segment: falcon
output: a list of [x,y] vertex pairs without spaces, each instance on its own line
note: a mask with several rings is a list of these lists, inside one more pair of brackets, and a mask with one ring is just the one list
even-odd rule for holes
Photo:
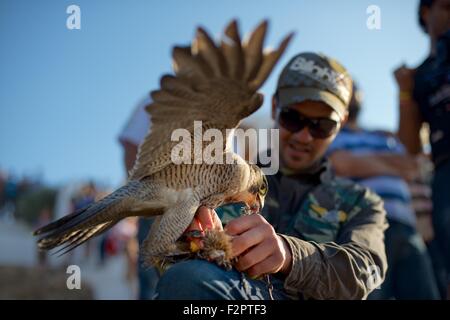
[[[262,86],[289,43],[292,33],[285,37],[276,50],[262,50],[268,24],[266,20],[260,23],[245,41],[241,41],[236,20],[233,20],[225,29],[222,38],[217,44],[203,28],[199,27],[190,47],[174,47],[172,53],[174,74],[161,76],[159,90],[151,92],[152,102],[146,109],[150,115],[152,125],[145,139],[139,148],[137,159],[126,184],[101,200],[68,215],[35,231],[40,249],[48,250],[60,247],[59,252],[65,253],[109,229],[122,219],[133,216],[156,217],[142,249],[150,264],[156,265],[180,250],[180,239],[192,222],[199,207],[205,206],[213,209],[223,204],[244,202],[248,212],[258,212],[262,208],[267,190],[267,182],[261,170],[255,165],[251,165],[229,149],[230,130],[237,127],[242,119],[252,114],[262,105],[263,97],[257,90]],[[195,135],[194,122],[201,121],[203,132],[209,129],[220,130],[224,138],[223,146],[215,156],[225,160],[212,163],[205,161],[190,163],[173,163],[173,150],[180,143],[172,140],[172,133],[177,129],[187,130],[191,137],[182,143],[190,147],[192,159],[196,159],[208,147],[208,142],[202,142],[199,148],[194,148],[192,142],[202,138]],[[208,231],[204,236],[204,247],[191,249],[199,252],[200,256],[223,264],[231,261],[230,240],[223,231]]]

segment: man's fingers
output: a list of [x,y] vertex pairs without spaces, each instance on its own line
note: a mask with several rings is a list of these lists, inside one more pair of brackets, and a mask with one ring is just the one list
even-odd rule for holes
[[257,214],[251,214],[253,215],[242,216],[231,221],[225,226],[225,230],[227,234],[232,235],[230,236],[238,235],[250,229],[259,224],[268,224],[268,223],[261,215]]
[[404,64],[394,70],[394,74],[397,75],[413,75],[415,73],[415,69],[409,68]]
[[255,228],[253,228],[239,235],[234,237],[232,241],[232,248],[234,256],[238,256],[247,250],[263,241],[268,231],[270,232],[269,227],[264,227],[266,226],[262,225]]
[[193,220],[189,226],[186,230],[187,231],[196,230],[203,231],[206,229],[212,229],[214,225],[212,216],[210,212],[212,210],[206,207],[202,206],[197,209],[197,210],[196,214]]
[[195,216],[193,220],[189,226],[186,230],[185,232],[195,230],[203,231],[202,225],[200,223],[196,216]]
[[247,253],[238,258],[238,260],[236,264],[236,268],[241,271],[244,271],[259,263],[264,260],[272,254],[272,250],[273,246],[270,242],[266,240],[261,243],[257,246],[248,251]]
[[206,207],[202,206],[197,210],[197,212],[196,216],[204,230],[205,229],[213,229],[214,225],[213,218],[213,214],[215,214],[212,210]]
[[197,211],[195,218],[188,229],[189,230],[204,230],[208,229],[217,230],[223,230],[222,223],[214,209],[210,209],[204,206],[200,206]]
[[251,277],[254,278],[267,274],[275,273],[279,271],[275,266],[277,265],[277,257],[273,255],[271,255],[266,259],[254,265],[249,269],[248,269],[246,273]]
[[223,229],[222,222],[218,216],[215,210],[211,210],[212,212],[212,217],[214,228],[214,230],[218,230],[223,231]]

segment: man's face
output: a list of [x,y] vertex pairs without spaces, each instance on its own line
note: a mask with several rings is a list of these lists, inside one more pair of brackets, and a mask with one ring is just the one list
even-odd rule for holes
[[[298,172],[306,171],[321,159],[325,153],[329,145],[335,137],[338,130],[329,136],[325,138],[318,138],[313,136],[309,128],[305,127],[297,132],[292,132],[283,127],[278,120],[277,125],[280,135],[280,159],[284,167],[292,170]],[[338,129],[340,128],[339,118],[337,114],[333,109],[323,102],[311,101],[306,101],[291,105],[288,108],[294,110],[307,119],[321,119],[338,120]],[[277,111],[274,100],[272,115],[275,119]]]
[[448,30],[450,29],[450,0],[435,0],[430,8],[424,8],[423,14],[423,18],[427,26],[427,30],[430,36],[435,39],[439,38],[442,35]]

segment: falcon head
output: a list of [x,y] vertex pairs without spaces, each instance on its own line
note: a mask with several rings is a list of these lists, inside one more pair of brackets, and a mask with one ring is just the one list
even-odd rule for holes
[[260,168],[256,165],[252,165],[251,168],[255,174],[255,178],[253,183],[249,189],[249,193],[253,195],[253,199],[247,204],[250,205],[251,213],[259,213],[264,206],[264,201],[266,196],[268,192],[268,183],[266,177]]
[[254,165],[249,165],[250,170],[250,174],[246,185],[244,190],[232,196],[225,201],[228,203],[234,203],[241,202],[246,204],[247,209],[246,211],[248,214],[259,213],[262,209],[264,205],[264,200],[268,192],[268,183],[266,178],[263,172],[258,166]]

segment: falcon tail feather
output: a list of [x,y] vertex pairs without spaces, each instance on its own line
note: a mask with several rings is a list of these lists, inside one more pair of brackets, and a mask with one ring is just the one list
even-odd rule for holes
[[38,241],[39,249],[50,250],[65,244],[68,245],[62,249],[65,249],[71,247],[68,251],[75,248],[73,245],[77,246],[107,230],[103,226],[111,227],[118,222],[118,220],[108,221],[99,220],[97,214],[106,213],[111,210],[114,210],[114,205],[105,207],[100,201],[92,204],[83,209],[77,211],[35,231],[33,235],[43,235]]
[[91,238],[96,236],[104,232],[113,226],[122,219],[129,216],[140,215],[131,209],[136,205],[136,200],[129,194],[139,186],[128,184],[102,199],[93,203],[82,209],[78,210],[35,231],[33,235],[42,237],[38,240],[39,249],[50,250],[65,245],[60,251],[64,251],[63,254],[75,248]]

